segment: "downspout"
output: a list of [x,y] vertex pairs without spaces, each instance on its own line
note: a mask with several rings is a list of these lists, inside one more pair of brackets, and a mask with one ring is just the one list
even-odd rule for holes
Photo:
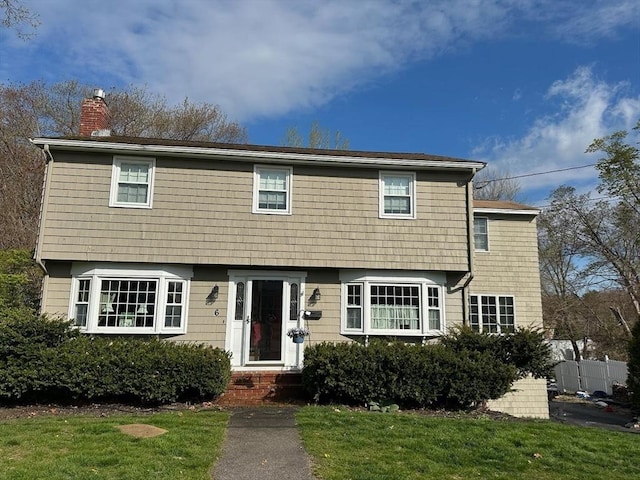
[[41,256],[46,212],[45,206],[45,202],[49,195],[51,171],[54,159],[48,144],[45,144],[43,148],[45,163],[45,170],[42,190],[38,231],[36,246],[34,253],[34,260],[40,267],[44,273],[41,291],[41,312],[48,290],[48,280],[49,276],[47,268],[43,261]]
[[474,243],[474,227],[473,204],[473,186],[472,181],[477,171],[473,169],[471,176],[466,185],[467,217],[467,233],[468,237],[467,241],[469,274],[461,288],[463,297],[462,300],[462,315],[463,313],[462,324],[467,327],[470,312],[469,303],[469,293],[468,288],[471,282],[474,278],[475,266]]

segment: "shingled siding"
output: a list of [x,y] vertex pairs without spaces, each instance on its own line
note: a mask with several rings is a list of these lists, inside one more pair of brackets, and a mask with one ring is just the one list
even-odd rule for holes
[[90,163],[85,155],[55,153],[42,240],[41,257],[46,260],[66,260],[198,264],[229,264],[241,266],[365,268],[452,271],[468,271],[465,188],[457,183],[463,178],[455,173],[417,172],[417,220],[378,219],[378,170],[293,166],[293,215],[272,215],[252,214],[253,164],[218,161],[204,161],[158,157],[156,161],[155,185],[152,209],[109,208],[112,156],[91,154]]
[[488,218],[489,252],[475,251],[475,275],[469,289],[471,294],[513,295],[515,297],[516,325],[521,327],[542,326],[542,312],[535,215],[516,215],[476,214]]
[[[226,323],[229,317],[228,306],[228,267],[197,266],[194,270],[194,275],[190,283],[187,333],[168,337],[171,341],[203,343],[215,347],[225,348]],[[309,297],[313,288],[319,287],[322,293],[322,299],[316,304],[305,303],[300,308],[322,310],[322,317],[318,320],[305,320],[304,325],[309,328],[311,334],[305,341],[306,347],[321,342],[336,342],[354,340],[362,341],[360,336],[346,337],[340,334],[340,283],[338,270],[330,269],[307,271],[305,299]],[[47,281],[47,291],[43,299],[43,310],[54,316],[66,317],[69,309],[71,282],[71,264],[67,262],[48,262],[49,274]],[[461,323],[462,299],[460,291],[445,296],[445,326],[447,330],[454,325]],[[207,303],[206,298],[214,284],[219,286],[219,296],[215,302]],[[422,337],[406,337],[407,341],[422,342]]]

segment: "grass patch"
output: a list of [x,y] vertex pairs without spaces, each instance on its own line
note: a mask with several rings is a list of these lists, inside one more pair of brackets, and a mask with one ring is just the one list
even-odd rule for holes
[[[133,480],[142,479],[170,479],[201,480],[210,479],[210,471],[221,449],[228,417],[226,413],[210,411],[161,413],[150,415],[125,415],[102,418],[79,416],[26,418],[0,421],[0,479],[5,480],[21,480],[44,478],[48,480],[67,479]],[[135,438],[120,432],[117,426],[135,423],[148,424],[167,430],[165,434],[150,438]]]
[[523,421],[496,420],[488,418],[438,418],[409,413],[395,414],[383,414],[322,407],[306,407],[298,412],[297,419],[305,447],[314,460],[317,474],[324,480],[457,479],[529,479],[534,480],[604,478],[610,480],[640,478],[640,437],[634,434],[566,425],[550,421],[531,420]]

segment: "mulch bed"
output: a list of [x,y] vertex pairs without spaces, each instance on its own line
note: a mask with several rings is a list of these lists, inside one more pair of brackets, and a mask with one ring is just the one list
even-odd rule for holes
[[48,416],[80,416],[107,417],[119,415],[150,415],[156,413],[174,411],[190,411],[213,410],[219,410],[221,408],[209,402],[195,404],[183,403],[177,403],[155,407],[142,407],[120,404],[96,404],[74,405],[61,405],[51,404],[0,406],[0,420],[20,418],[28,418]]

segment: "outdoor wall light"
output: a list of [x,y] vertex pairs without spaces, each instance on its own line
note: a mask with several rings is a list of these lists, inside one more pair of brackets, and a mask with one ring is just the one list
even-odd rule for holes
[[219,292],[219,288],[216,284],[212,289],[208,296],[206,298],[206,304],[210,304],[216,301],[218,297]]
[[315,302],[316,302],[320,301],[321,297],[321,293],[319,287],[316,287],[313,292],[312,296],[312,300]]

